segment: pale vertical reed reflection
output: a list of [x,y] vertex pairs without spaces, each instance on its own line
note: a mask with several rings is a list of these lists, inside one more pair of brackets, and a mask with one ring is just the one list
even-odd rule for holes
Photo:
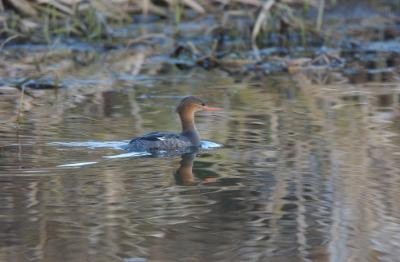
[[[393,254],[399,254],[400,214],[400,207],[395,199],[399,197],[398,190],[399,176],[398,155],[399,149],[398,144],[399,128],[398,123],[399,109],[398,92],[389,93],[384,96],[373,94],[363,94],[358,97],[364,102],[359,111],[346,112],[342,119],[351,123],[348,128],[340,130],[332,130],[332,134],[336,134],[333,153],[337,167],[341,171],[335,173],[334,180],[335,190],[342,193],[336,195],[334,204],[335,208],[332,230],[335,236],[330,244],[331,255],[337,262],[345,258],[352,260],[358,259],[365,260],[386,260],[390,261]],[[387,104],[378,102],[383,99],[391,102]]]
[[[399,114],[399,92],[398,85],[370,85],[361,90],[340,96],[334,96],[330,100],[336,103],[332,118],[325,118],[332,121],[324,121],[325,134],[332,150],[331,159],[333,168],[331,173],[333,205],[333,221],[329,249],[330,255],[333,261],[355,260],[360,259],[364,261],[393,260],[393,254],[398,255],[399,210],[400,206],[395,200],[398,196],[399,169],[398,156],[399,147],[397,142],[399,134],[398,118]],[[303,85],[303,90],[307,91],[307,87]]]

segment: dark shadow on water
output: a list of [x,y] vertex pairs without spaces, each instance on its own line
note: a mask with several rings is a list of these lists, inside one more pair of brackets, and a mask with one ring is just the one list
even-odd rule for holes
[[193,168],[193,161],[195,158],[195,153],[188,153],[182,155],[182,159],[180,163],[180,166],[177,170],[174,175],[175,179],[177,185],[184,185],[186,186],[195,184],[195,179],[194,179],[192,170]]
[[218,174],[212,171],[204,169],[200,167],[195,169],[195,175],[193,172],[194,161],[196,157],[196,153],[186,153],[181,155],[181,159],[179,168],[177,170],[174,175],[175,179],[177,185],[188,186],[196,185],[201,184],[213,183],[217,182]]
[[[181,155],[181,159],[179,167],[174,174],[175,180],[177,185],[186,186],[192,186],[201,184],[205,185],[226,186],[230,186],[237,185],[241,179],[235,178],[221,178],[217,173],[205,168],[211,164],[206,162],[199,161],[195,162],[197,152],[193,152],[191,153],[186,153]],[[196,171],[193,174],[193,169]]]

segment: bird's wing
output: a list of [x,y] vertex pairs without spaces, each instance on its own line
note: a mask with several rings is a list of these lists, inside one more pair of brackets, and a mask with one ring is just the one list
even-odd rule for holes
[[131,142],[134,141],[140,140],[153,141],[163,141],[167,139],[171,139],[176,138],[177,140],[180,136],[178,134],[167,132],[150,132],[152,133],[148,133],[141,137],[135,138],[132,139]]

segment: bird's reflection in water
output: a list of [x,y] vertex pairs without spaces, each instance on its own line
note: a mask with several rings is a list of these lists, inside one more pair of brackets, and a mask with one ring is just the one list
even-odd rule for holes
[[177,185],[190,186],[192,185],[216,183],[218,175],[214,172],[202,169],[198,169],[195,175],[193,173],[193,168],[194,160],[196,156],[196,153],[186,153],[181,155],[181,159],[180,166],[175,173],[175,180]]

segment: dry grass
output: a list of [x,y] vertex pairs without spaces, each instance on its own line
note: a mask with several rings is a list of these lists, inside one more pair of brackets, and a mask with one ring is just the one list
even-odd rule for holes
[[[51,37],[59,35],[74,36],[90,40],[106,39],[113,27],[130,23],[132,16],[138,14],[155,16],[179,23],[185,19],[213,14],[221,23],[229,14],[244,13],[252,18],[253,24],[248,25],[252,27],[251,41],[255,45],[259,36],[266,32],[281,32],[283,27],[299,31],[312,30],[320,30],[322,25],[323,11],[326,4],[324,0],[268,0],[264,1],[260,0],[34,0],[30,1],[24,0],[0,0],[0,22],[1,28],[0,37],[4,39],[11,37],[12,41],[16,35],[31,40],[43,40],[50,41]],[[303,14],[310,8],[315,8],[318,12],[318,18],[314,21],[306,21]]]

